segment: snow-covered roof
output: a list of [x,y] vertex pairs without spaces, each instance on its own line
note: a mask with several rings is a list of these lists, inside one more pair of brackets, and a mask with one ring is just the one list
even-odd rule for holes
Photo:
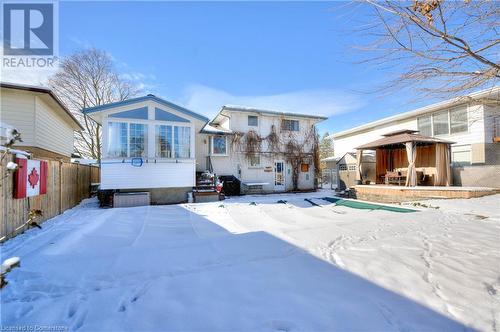
[[231,130],[229,130],[218,125],[213,123],[207,123],[202,129],[200,132],[201,133],[212,134],[230,134],[234,132]]
[[322,121],[327,119],[327,117],[317,115],[301,113],[286,112],[275,110],[263,109],[245,106],[235,105],[223,105],[219,113],[219,114],[225,111],[234,112],[248,112],[262,114],[275,115],[280,116],[299,117],[315,119]]

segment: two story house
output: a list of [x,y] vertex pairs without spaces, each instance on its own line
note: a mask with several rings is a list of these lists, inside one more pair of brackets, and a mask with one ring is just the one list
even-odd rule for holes
[[223,106],[216,116],[204,126],[201,132],[203,136],[203,145],[199,147],[207,157],[199,161],[201,167],[209,170],[218,175],[233,175],[241,181],[243,193],[250,191],[257,192],[279,192],[295,190],[309,190],[314,189],[315,185],[317,137],[315,125],[327,118],[320,116],[282,112],[237,106]]

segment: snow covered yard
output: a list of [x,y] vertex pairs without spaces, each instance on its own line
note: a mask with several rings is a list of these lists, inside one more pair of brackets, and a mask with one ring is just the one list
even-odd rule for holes
[[[8,274],[9,284],[1,292],[1,322],[4,327],[22,325],[55,325],[83,331],[215,330],[232,331],[331,331],[374,330],[415,331],[498,330],[500,323],[500,195],[468,200],[430,201],[424,204],[441,208],[426,208],[414,213],[360,210],[334,205],[320,199],[325,193],[291,195],[248,196],[215,203],[144,207],[121,209],[99,209],[95,201],[90,200],[43,224],[43,230],[31,230],[1,246],[2,260],[11,256],[21,256],[21,266]],[[322,206],[314,206],[303,199],[309,199]]]

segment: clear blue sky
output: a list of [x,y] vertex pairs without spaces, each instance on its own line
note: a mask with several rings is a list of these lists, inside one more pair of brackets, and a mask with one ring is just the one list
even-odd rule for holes
[[357,42],[351,32],[355,24],[347,13],[356,9],[356,15],[367,15],[361,7],[354,8],[342,2],[218,2],[214,3],[130,2],[60,2],[60,55],[65,56],[81,48],[92,46],[109,52],[116,61],[118,70],[143,86],[144,93],[152,93],[210,116],[214,114],[222,104],[239,104],[306,113],[327,115],[331,118],[320,125],[320,130],[333,132],[419,106],[411,93],[399,94],[381,98],[376,94],[364,94],[360,92],[376,90],[389,74],[366,65],[356,64],[350,47]]

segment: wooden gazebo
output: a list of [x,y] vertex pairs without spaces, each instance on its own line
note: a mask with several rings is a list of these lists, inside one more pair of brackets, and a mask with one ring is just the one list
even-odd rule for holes
[[452,181],[450,162],[450,145],[454,143],[442,139],[420,135],[416,130],[400,130],[383,135],[384,137],[373,142],[362,145],[356,148],[357,152],[358,179],[361,180],[362,156],[364,150],[376,150],[376,183],[380,183],[391,184],[395,183],[413,187],[419,185],[449,186]]

